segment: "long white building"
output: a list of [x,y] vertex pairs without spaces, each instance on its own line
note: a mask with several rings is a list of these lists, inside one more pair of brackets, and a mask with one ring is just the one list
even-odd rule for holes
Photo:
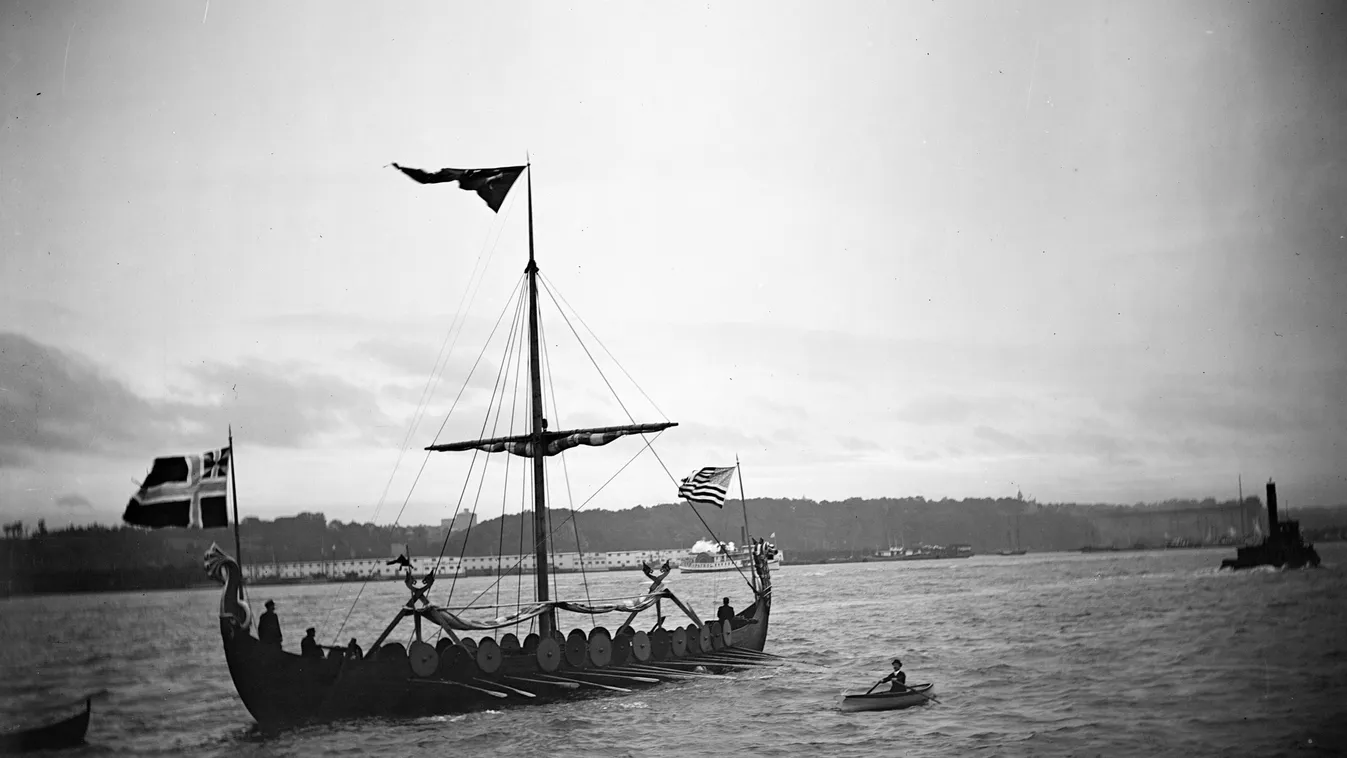
[[[388,558],[353,559],[278,563],[253,563],[243,567],[247,580],[270,579],[293,580],[310,579],[314,580],[401,576],[401,567],[387,564]],[[494,556],[446,556],[439,560],[437,569],[435,556],[410,557],[414,574],[420,577],[434,569],[437,576],[504,573],[508,574],[521,569],[526,573],[532,573],[536,564],[534,554]],[[589,572],[639,569],[643,561],[657,567],[667,560],[676,565],[685,560],[689,552],[685,549],[621,551],[583,554],[583,570]],[[550,569],[556,572],[579,572],[582,568],[581,553],[555,553]]]

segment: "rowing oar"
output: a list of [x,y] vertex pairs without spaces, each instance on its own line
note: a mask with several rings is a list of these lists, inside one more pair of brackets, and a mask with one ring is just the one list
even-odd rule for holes
[[589,676],[594,676],[612,679],[618,679],[643,683],[659,683],[660,680],[647,675],[643,676],[634,675],[629,673],[611,673],[607,670],[585,670],[582,675]]
[[724,656],[717,653],[701,654],[692,659],[696,661],[705,661],[715,665],[728,665],[740,667],[754,667],[766,664],[764,662],[731,656]]
[[887,679],[882,679],[877,682],[868,690],[863,694],[867,695],[871,694],[879,685],[884,683]]
[[732,662],[727,661],[717,662],[713,660],[696,657],[695,658],[680,660],[668,660],[660,661],[658,665],[663,666],[689,666],[694,667],[712,665],[717,665],[736,668],[745,668],[757,665],[752,663]]
[[633,690],[626,688],[602,684],[584,680],[572,679],[564,677],[554,677],[554,675],[543,675],[560,682],[565,682],[613,691],[626,692],[632,692]]
[[652,676],[667,677],[672,679],[693,678],[733,678],[722,674],[717,674],[682,671],[675,671],[663,668],[660,666],[629,666],[625,671]]
[[944,704],[939,700],[934,696],[921,692],[916,692],[914,689],[914,693],[920,695],[930,701],[934,702],[938,704]]
[[513,687],[491,680],[478,677],[474,677],[474,681],[482,682],[492,684],[499,687],[519,694],[530,698],[534,698],[537,696],[533,693],[528,691]]
[[418,683],[454,686],[476,691],[498,698],[507,698],[509,694],[470,685],[452,680],[445,680],[423,679],[414,678],[407,681]]
[[509,676],[505,678],[515,681],[520,681],[532,683],[548,685],[554,687],[571,690],[579,689],[580,685],[575,683],[537,679],[525,677],[513,676]]

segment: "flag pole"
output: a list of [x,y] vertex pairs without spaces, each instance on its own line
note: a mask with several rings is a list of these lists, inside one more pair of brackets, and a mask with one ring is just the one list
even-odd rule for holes
[[229,473],[233,497],[233,510],[234,532],[236,547],[236,557],[241,572],[243,564],[240,535],[237,500],[237,491],[235,467],[236,460],[232,436],[232,424],[228,429],[229,454],[230,460]]
[[[743,514],[745,537],[750,541],[750,556],[752,555],[751,544],[751,536],[747,516],[747,509],[743,486],[742,475],[739,458],[736,453],[736,473],[738,477],[739,485],[741,492],[741,507]],[[750,573],[750,585],[755,592],[757,591],[756,580],[756,570]],[[754,560],[751,556],[750,560]]]

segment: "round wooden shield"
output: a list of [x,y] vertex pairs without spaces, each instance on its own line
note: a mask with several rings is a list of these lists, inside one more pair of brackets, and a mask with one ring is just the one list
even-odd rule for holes
[[710,652],[714,649],[714,638],[710,628],[710,623],[699,627],[697,638],[699,652]]
[[535,633],[530,633],[525,639],[522,645],[522,652],[527,655],[532,655],[536,652],[540,637]]
[[629,634],[618,634],[613,640],[613,645],[610,665],[615,666],[621,666],[627,664],[632,656],[632,643],[633,635]]
[[701,652],[700,643],[700,627],[690,623],[685,628],[685,632],[687,636],[686,644],[686,648],[689,655],[694,655]]
[[721,650],[725,645],[722,631],[724,625],[718,621],[707,622],[706,626],[709,631],[711,638],[711,645],[713,650]]
[[480,670],[487,674],[493,674],[500,668],[502,659],[501,651],[499,645],[491,637],[484,637],[479,643],[476,656],[476,662]]
[[411,643],[408,650],[408,658],[413,673],[420,677],[430,677],[436,672],[439,662],[439,656],[435,648],[427,643],[418,640]]
[[721,623],[721,637],[725,647],[729,647],[733,645],[732,625],[730,621],[726,621]]
[[535,655],[539,668],[543,671],[549,673],[557,671],[560,666],[562,658],[561,650],[555,639],[549,637],[540,639]]
[[436,652],[442,655],[445,649],[453,645],[452,640],[447,637],[442,637],[435,643],[435,648]]
[[687,630],[683,628],[677,628],[669,632],[670,646],[670,653],[675,657],[682,657],[687,653],[688,643],[688,637]]
[[443,676],[456,679],[468,679],[477,674],[476,664],[473,659],[461,645],[450,645],[440,656],[438,671]]
[[397,659],[406,657],[406,651],[403,645],[397,642],[394,642],[383,645],[378,649],[377,658],[381,660],[388,659]]
[[658,629],[648,635],[650,642],[652,657],[655,660],[664,660],[672,657],[672,635],[668,630]]
[[609,632],[603,627],[597,627],[590,632],[588,639],[589,660],[594,667],[603,667],[609,665],[612,659],[612,641]]
[[564,651],[564,656],[568,664],[574,668],[582,668],[586,665],[588,654],[587,636],[581,629],[573,629],[568,636]]
[[461,667],[461,661],[465,660],[466,654],[461,647],[451,644],[440,650],[439,662],[437,670],[441,676],[450,677],[454,676],[458,673],[457,669]]
[[632,635],[631,644],[631,651],[633,658],[640,662],[646,662],[650,660],[652,654],[650,637],[643,631],[637,631]]
[[499,645],[503,655],[509,655],[518,654],[521,650],[521,645],[516,635],[512,633],[506,633],[500,638]]
[[474,639],[465,637],[461,640],[460,644],[468,653],[471,658],[475,660],[478,646],[478,643]]

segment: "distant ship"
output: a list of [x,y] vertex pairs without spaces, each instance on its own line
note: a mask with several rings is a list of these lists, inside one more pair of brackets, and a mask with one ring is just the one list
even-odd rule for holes
[[888,561],[903,561],[968,558],[974,555],[971,545],[958,543],[947,546],[931,546],[923,544],[911,549],[903,547],[891,547],[885,550],[875,552],[869,560]]
[[1261,544],[1238,548],[1236,558],[1223,560],[1221,568],[1241,569],[1262,566],[1270,566],[1291,568],[1316,567],[1320,566],[1320,559],[1312,544],[1304,542],[1300,533],[1298,521],[1279,521],[1278,516],[1275,483],[1270,480],[1266,486],[1269,534]]
[[[1019,534],[1019,516],[1016,514],[1014,522],[1015,526],[1013,534],[1009,528],[1007,530],[1007,540],[1011,545],[1010,549],[1005,549],[998,551],[998,555],[1005,556],[1018,556],[1027,554],[1027,550],[1020,547]],[[1019,495],[1019,499],[1022,500],[1022,495]]]
[[[703,573],[736,571],[747,572],[753,568],[753,555],[750,549],[736,549],[733,542],[720,544],[723,550],[692,553],[680,564],[679,568],[682,573]],[[773,569],[780,568],[783,562],[783,553],[778,549],[773,557],[768,560],[769,567]]]

